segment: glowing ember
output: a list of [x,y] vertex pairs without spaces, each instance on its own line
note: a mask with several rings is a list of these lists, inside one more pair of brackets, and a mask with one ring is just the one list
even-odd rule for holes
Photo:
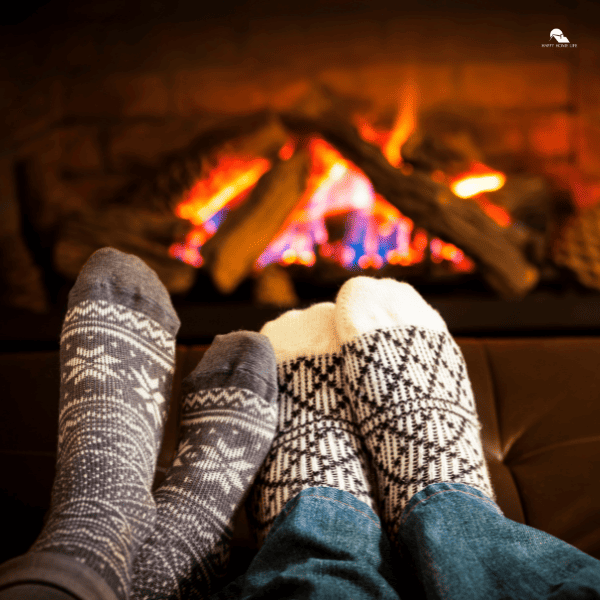
[[495,191],[504,185],[506,178],[503,173],[495,171],[480,163],[474,163],[470,171],[466,174],[454,179],[450,186],[453,192],[458,196],[462,198],[475,198],[486,214],[498,224],[503,227],[507,227],[511,222],[510,214],[502,208],[490,202],[485,196],[485,192]]
[[438,263],[444,260],[451,262],[455,270],[461,272],[469,272],[473,270],[474,264],[471,260],[467,258],[461,250],[454,245],[442,242],[439,238],[433,238],[430,243],[431,257],[432,261]]
[[293,154],[295,150],[296,145],[294,141],[290,139],[285,145],[280,148],[278,155],[281,160],[288,160]]
[[479,163],[475,163],[469,173],[456,178],[450,185],[451,189],[456,196],[464,199],[473,197],[485,192],[495,191],[499,189],[504,185],[506,178],[503,173],[494,171]]
[[490,202],[484,197],[478,199],[479,204],[481,205],[484,211],[487,215],[499,225],[503,227],[507,227],[511,224],[511,219],[510,215],[507,211],[500,207]]

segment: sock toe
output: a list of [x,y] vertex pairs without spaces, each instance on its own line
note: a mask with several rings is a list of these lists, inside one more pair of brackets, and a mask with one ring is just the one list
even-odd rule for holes
[[411,285],[391,279],[377,279],[360,276],[348,280],[339,291],[336,302],[336,316],[337,330],[340,339],[343,343],[370,331],[401,326],[417,326],[436,331],[447,332],[447,327],[439,313],[432,308]]
[[290,310],[278,318],[266,324],[260,332],[270,339],[278,362],[295,359],[300,356],[310,356],[333,353],[340,350],[340,343],[335,326],[334,314],[336,306],[332,303],[320,303],[303,310]]
[[249,389],[268,402],[274,401],[277,394],[277,371],[275,353],[268,337],[259,333],[247,331],[239,331],[216,336],[213,342],[194,371],[185,381],[183,390],[184,395],[202,389],[235,387]]
[[170,335],[175,335],[180,326],[180,322],[171,301],[170,295],[154,271],[142,260],[136,256],[108,247],[96,251],[88,260],[82,269],[69,295],[69,309],[86,300],[105,301],[111,304],[119,304],[141,313],[161,324]]

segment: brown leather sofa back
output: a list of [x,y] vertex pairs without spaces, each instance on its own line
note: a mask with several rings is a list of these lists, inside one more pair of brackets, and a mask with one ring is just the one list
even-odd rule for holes
[[[466,359],[483,428],[482,436],[498,503],[508,517],[548,532],[600,559],[600,337],[578,338],[494,339],[457,339]],[[0,561],[26,551],[41,528],[43,515],[48,506],[53,475],[57,432],[59,375],[58,352],[0,353],[0,381],[3,397],[0,406],[0,463],[3,469],[0,486],[0,500],[4,506],[0,525],[4,534],[19,524],[20,534],[13,536],[4,535]],[[178,413],[182,379],[193,370],[206,348],[179,346],[170,414],[158,463],[157,485],[170,463],[176,450]],[[238,547],[253,547],[241,512],[237,521],[235,542]]]

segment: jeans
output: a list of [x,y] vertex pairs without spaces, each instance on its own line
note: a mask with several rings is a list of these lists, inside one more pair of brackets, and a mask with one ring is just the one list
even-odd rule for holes
[[311,488],[303,491],[286,505],[247,572],[214,596],[213,600],[264,598],[373,600],[378,599],[414,600],[422,598],[454,600],[486,599],[575,599],[600,598],[600,561],[550,535],[507,519],[493,501],[477,490],[464,484],[435,483],[417,493],[410,501],[401,515],[399,550],[392,550],[378,518],[366,505],[347,492],[331,488]]
[[[401,515],[399,548],[393,549],[376,514],[354,496],[338,489],[322,487],[306,489],[287,503],[246,573],[213,596],[212,600],[280,599],[415,600],[423,598],[453,600],[579,599],[600,598],[600,562],[555,537],[505,518],[496,504],[479,491],[464,484],[436,483],[414,495]],[[43,585],[46,569],[33,557],[23,566],[29,573],[17,586],[9,562],[0,569],[0,600],[69,600],[73,598],[104,598],[101,592],[85,590],[73,597],[61,590],[58,572],[53,571],[47,587]]]

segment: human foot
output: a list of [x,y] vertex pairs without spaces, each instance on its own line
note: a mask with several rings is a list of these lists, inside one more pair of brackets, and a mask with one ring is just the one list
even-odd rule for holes
[[412,496],[432,483],[443,482],[467,483],[493,498],[493,494],[480,438],[480,425],[464,359],[441,317],[410,285],[390,279],[379,280],[365,277],[356,277],[345,283],[339,292],[336,303],[336,326],[342,344],[344,383],[376,472],[382,508],[381,515],[391,537],[395,538],[400,514]]
[[262,542],[274,521],[287,502],[303,490],[312,487],[333,487],[350,492],[373,508],[374,502],[364,448],[352,415],[349,399],[344,393],[342,382],[340,345],[335,330],[333,303],[316,304],[308,309],[290,311],[264,326],[262,332],[271,340],[277,360],[280,410],[278,431],[270,451],[258,476],[251,495],[251,510],[258,538]]

